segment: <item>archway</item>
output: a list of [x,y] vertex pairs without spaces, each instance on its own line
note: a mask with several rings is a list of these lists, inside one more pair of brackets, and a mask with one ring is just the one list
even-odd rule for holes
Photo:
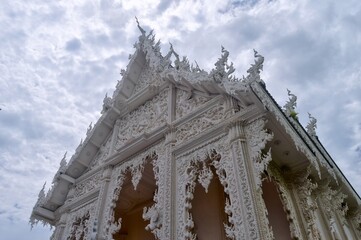
[[284,207],[280,198],[276,184],[271,180],[267,178],[262,183],[263,198],[268,212],[268,216],[269,224],[272,228],[275,239],[280,240],[288,240],[292,239],[289,226],[289,223],[287,219],[287,215],[284,209]]
[[224,192],[224,189],[214,171],[213,172],[214,176],[211,181],[208,188],[208,192],[198,183],[196,184],[194,192],[194,198],[192,201],[192,206],[191,213],[193,217],[194,225],[194,231],[197,235],[197,239],[226,239],[224,228],[224,224],[227,220],[227,216],[224,209],[226,196]]
[[130,240],[147,239],[151,240],[156,238],[153,234],[145,229],[148,223],[142,217],[144,207],[151,207],[154,203],[153,198],[154,194],[157,189],[156,182],[154,177],[153,166],[151,162],[155,159],[147,157],[141,179],[137,186],[136,190],[135,190],[131,180],[131,175],[129,171],[127,173],[114,210],[114,215],[115,219],[122,218],[121,229],[113,235],[114,240]]

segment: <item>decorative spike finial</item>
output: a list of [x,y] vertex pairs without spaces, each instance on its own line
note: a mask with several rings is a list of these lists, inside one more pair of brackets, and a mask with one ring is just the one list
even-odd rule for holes
[[251,64],[251,66],[247,71],[249,74],[246,79],[246,81],[250,83],[251,82],[255,81],[263,84],[264,86],[264,83],[260,77],[260,71],[264,69],[263,68],[264,57],[258,53],[255,49],[253,49],[254,53],[254,59],[255,57],[254,64]]
[[214,65],[217,67],[211,71],[210,75],[212,75],[215,82],[219,83],[226,79],[230,80],[231,78],[231,76],[230,76],[235,70],[232,63],[229,65],[227,64],[228,60],[229,53],[222,45],[221,48],[221,52],[222,52],[221,56]]
[[307,131],[308,134],[312,137],[317,137],[316,131],[317,125],[317,119],[313,117],[309,112],[308,114],[310,121],[306,127]]
[[295,109],[296,109],[297,103],[297,97],[293,94],[291,92],[288,88],[287,90],[289,98],[289,99],[284,106],[285,112],[287,116],[293,118],[294,120],[298,120],[297,114],[298,114]]
[[142,36],[145,36],[146,32],[140,25],[137,17],[135,15],[135,17],[137,24],[138,28],[142,34]]
[[92,125],[92,121],[89,125],[89,127],[88,127],[86,135],[88,136],[92,130],[93,126]]
[[67,163],[66,159],[67,151],[64,153],[64,155],[60,163],[60,168],[65,167]]

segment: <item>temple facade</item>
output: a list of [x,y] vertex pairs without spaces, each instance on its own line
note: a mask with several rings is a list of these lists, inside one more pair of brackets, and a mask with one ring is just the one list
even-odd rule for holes
[[278,105],[267,90],[264,82],[260,77],[264,58],[255,51],[255,60],[247,72],[247,77],[235,78],[233,64],[228,62],[229,52],[223,48],[214,68],[209,73],[189,63],[186,57],[180,58],[171,45],[169,52],[163,56],[152,32],[148,34],[138,24],[141,34],[126,69],[121,71],[122,79],[117,85],[113,95],[104,97],[102,115],[94,126],[89,126],[86,136],[69,160],[64,156],[48,193],[41,190],[30,219],[32,225],[41,222],[54,226],[54,232],[51,239],[64,240],[95,239],[99,240],[188,239],[282,239],[361,239],[361,215],[360,198],[319,141],[316,132],[316,119],[311,116],[309,124],[304,128],[297,119],[296,104],[297,98],[289,91],[289,100],[283,108]]

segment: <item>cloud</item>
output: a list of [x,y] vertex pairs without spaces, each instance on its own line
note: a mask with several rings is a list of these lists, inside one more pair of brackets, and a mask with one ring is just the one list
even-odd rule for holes
[[79,39],[75,38],[71,40],[66,43],[65,49],[70,52],[74,52],[78,51],[81,47],[81,41]]

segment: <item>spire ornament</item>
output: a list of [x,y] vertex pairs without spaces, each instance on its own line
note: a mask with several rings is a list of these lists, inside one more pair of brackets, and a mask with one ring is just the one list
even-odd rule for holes
[[242,79],[249,83],[255,81],[263,84],[264,86],[265,84],[261,78],[260,77],[260,73],[261,69],[263,72],[263,67],[264,57],[258,53],[255,49],[253,49],[254,53],[255,63],[253,64],[251,64],[251,66],[247,71],[249,74],[246,79]]
[[288,88],[287,90],[289,98],[288,102],[284,105],[284,109],[287,116],[292,118],[297,121],[298,121],[297,113],[295,109],[297,105],[297,96],[291,93],[291,92]]
[[210,74],[210,75],[216,83],[220,83],[224,81],[222,80],[235,80],[234,78],[232,79],[231,74],[236,70],[234,69],[232,61],[230,65],[228,65],[228,61],[229,51],[228,51],[222,46],[221,45],[221,50],[222,54],[221,56],[214,65],[217,67],[211,71]]
[[111,108],[112,104],[112,98],[107,96],[107,92],[103,100],[103,104],[101,114],[105,113],[106,112]]
[[135,16],[136,21],[138,29],[139,29],[141,33],[142,35],[138,38],[144,37],[145,38],[146,31],[140,26],[139,22],[137,17]]
[[307,133],[312,137],[317,137],[316,131],[317,125],[317,119],[313,117],[309,112],[308,114],[310,121],[306,127]]

